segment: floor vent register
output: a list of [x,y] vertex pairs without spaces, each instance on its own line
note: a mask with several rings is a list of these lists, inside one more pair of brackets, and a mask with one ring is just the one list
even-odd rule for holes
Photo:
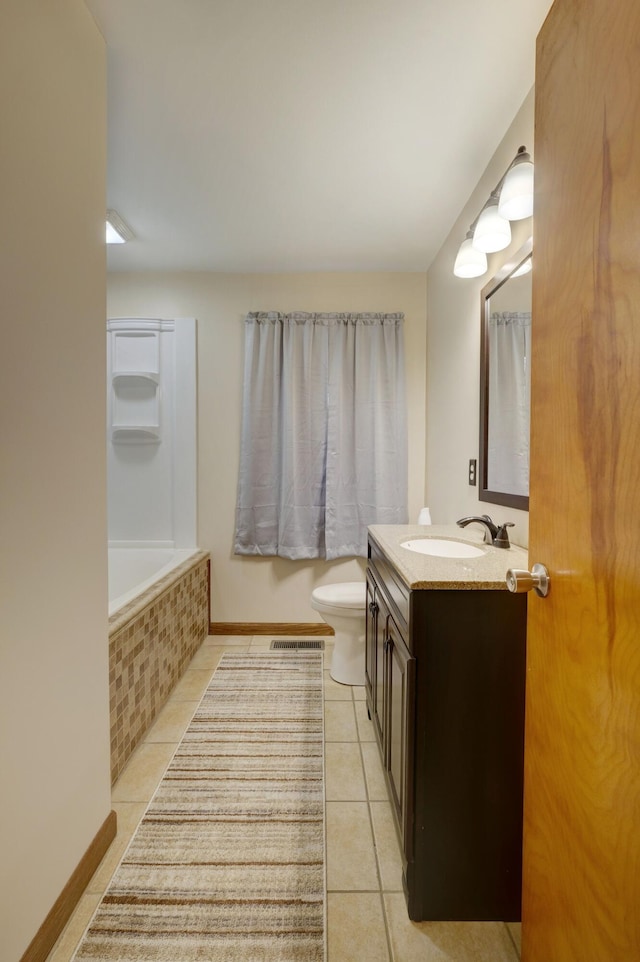
[[271,641],[270,650],[291,650],[295,651],[310,650],[324,650],[324,640],[279,640],[275,639]]

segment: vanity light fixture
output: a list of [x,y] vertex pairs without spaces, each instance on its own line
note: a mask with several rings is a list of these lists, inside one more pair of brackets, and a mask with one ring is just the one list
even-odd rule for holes
[[510,221],[520,220],[533,215],[533,164],[529,155],[524,146],[519,148],[518,152],[505,176],[500,193],[499,208],[500,215]]
[[464,241],[462,243],[457,254],[454,267],[454,274],[459,277],[471,278],[481,276],[487,271],[487,258],[485,253],[476,249],[473,245],[473,231],[469,230]]
[[106,244],[119,244],[124,243],[133,239],[135,235],[131,229],[122,219],[115,210],[109,209],[106,213]]
[[507,170],[492,192],[481,211],[471,225],[467,234],[459,249],[454,265],[454,274],[459,277],[479,277],[487,271],[486,254],[501,250],[507,247],[511,240],[511,231],[510,222],[530,217],[533,211],[533,164],[525,146],[521,146]]
[[510,223],[499,212],[499,197],[498,192],[494,191],[480,213],[473,236],[473,247],[485,253],[490,253],[505,249],[511,241],[511,230]]

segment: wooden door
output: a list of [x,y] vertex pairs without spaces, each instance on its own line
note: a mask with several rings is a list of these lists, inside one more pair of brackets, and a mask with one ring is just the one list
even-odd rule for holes
[[548,566],[552,587],[547,599],[529,596],[526,714],[523,915],[523,962],[631,962],[640,959],[640,2],[635,0],[556,0],[538,38],[536,81],[535,191],[533,304],[530,562]]

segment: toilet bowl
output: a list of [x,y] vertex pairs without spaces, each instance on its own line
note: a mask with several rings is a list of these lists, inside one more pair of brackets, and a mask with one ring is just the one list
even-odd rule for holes
[[366,582],[348,582],[319,586],[311,594],[311,607],[320,613],[324,621],[335,630],[335,638],[330,673],[333,680],[346,685],[365,685],[365,677]]

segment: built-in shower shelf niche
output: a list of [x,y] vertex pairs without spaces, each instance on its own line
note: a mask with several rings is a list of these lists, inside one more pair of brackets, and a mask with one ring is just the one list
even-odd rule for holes
[[159,443],[161,439],[159,378],[157,374],[142,372],[115,373],[112,378],[113,389],[111,402],[112,420],[112,440],[117,443]]
[[112,428],[112,440],[114,443],[129,444],[139,444],[160,443],[161,439],[157,429],[147,426],[126,426],[114,425]]
[[163,328],[163,321],[142,320],[132,323],[131,327],[115,326],[113,321],[110,331],[112,339],[112,373],[114,377],[125,374],[139,374],[144,373],[158,377],[160,370],[160,352],[161,346],[160,335]]
[[114,443],[137,444],[160,443],[162,439],[160,382],[161,360],[161,332],[167,328],[167,321],[141,319],[111,322],[109,326],[111,369],[111,397],[110,401],[111,439]]
[[125,372],[114,373],[112,377],[112,383],[116,389],[123,387],[139,385],[143,386],[150,382],[154,386],[159,384],[159,374],[142,371]]

